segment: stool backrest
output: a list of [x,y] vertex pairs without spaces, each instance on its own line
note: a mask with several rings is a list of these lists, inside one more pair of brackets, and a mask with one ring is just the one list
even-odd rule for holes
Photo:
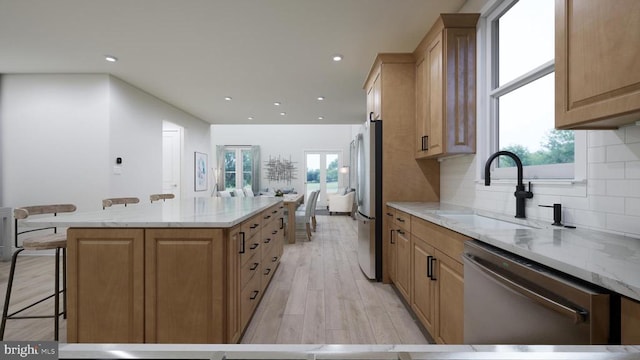
[[30,228],[19,232],[18,221],[19,220],[27,219],[29,216],[34,215],[53,214],[55,216],[59,213],[75,212],[76,208],[75,204],[51,204],[49,205],[42,205],[18,207],[14,209],[15,227],[15,234],[14,238],[15,242],[14,244],[17,249],[18,246],[18,236],[25,233],[49,229],[53,229],[54,233],[58,231],[56,227]]
[[107,207],[111,207],[113,205],[124,205],[126,208],[127,204],[136,204],[140,202],[139,198],[135,197],[124,197],[120,198],[112,198],[104,199],[102,200],[103,210]]
[[167,199],[174,199],[175,197],[175,195],[170,193],[165,193],[167,194],[154,194],[150,195],[150,201],[153,203],[155,201],[163,200],[164,201]]

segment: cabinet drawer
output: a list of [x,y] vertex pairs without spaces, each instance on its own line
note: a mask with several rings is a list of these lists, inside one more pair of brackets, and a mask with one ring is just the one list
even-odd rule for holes
[[243,266],[256,254],[260,256],[262,241],[261,236],[248,237],[246,232],[241,231],[239,235],[239,240],[240,242],[239,247],[239,251],[241,262],[241,266]]
[[242,266],[240,274],[240,287],[242,290],[251,279],[254,275],[260,272],[260,268],[261,258],[260,254],[255,254]]
[[263,291],[265,290],[277,268],[278,264],[279,266],[280,256],[276,253],[278,253],[278,248],[274,247],[269,255],[263,259],[263,265],[261,270],[262,278],[261,287]]
[[241,324],[241,328],[244,328],[250,319],[262,295],[261,286],[261,276],[253,276],[249,282],[242,291],[241,296],[240,302]]
[[422,240],[453,259],[461,263],[461,257],[463,252],[464,242],[471,239],[461,234],[455,232],[443,227],[413,216],[411,223],[412,227],[412,235]]
[[265,226],[269,224],[275,220],[277,218],[280,211],[279,209],[279,205],[276,205],[262,212],[261,219],[262,217],[262,225]]
[[245,233],[246,239],[249,239],[254,236],[260,233],[262,221],[262,214],[259,214],[242,223],[241,227],[241,231]]
[[394,224],[398,227],[402,228],[408,232],[412,231],[411,230],[411,215],[408,214],[399,210],[396,210],[395,213],[394,220]]

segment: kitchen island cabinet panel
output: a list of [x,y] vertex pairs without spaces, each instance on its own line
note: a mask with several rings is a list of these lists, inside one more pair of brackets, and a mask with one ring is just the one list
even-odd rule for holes
[[68,262],[68,283],[67,290],[68,306],[67,341],[71,343],[98,343],[102,342],[123,343],[144,343],[144,231],[140,229],[94,229],[72,228],[67,231],[69,257]]
[[436,301],[436,323],[434,337],[437,343],[444,344],[462,344],[464,340],[464,291],[463,264],[436,250],[435,255],[437,264],[434,271],[437,282],[435,297]]
[[621,302],[621,343],[624,345],[640,344],[640,302],[635,301],[626,297],[622,297]]
[[223,324],[225,320],[224,315],[225,256],[224,247],[224,234],[222,229],[146,229],[145,234],[145,343],[224,343]]

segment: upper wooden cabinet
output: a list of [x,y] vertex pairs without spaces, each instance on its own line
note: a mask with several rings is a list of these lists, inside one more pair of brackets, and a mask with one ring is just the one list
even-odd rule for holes
[[556,0],[555,71],[556,81],[555,95],[556,99],[555,126],[559,129],[610,129],[640,120],[640,28],[640,0],[617,0],[614,5],[607,1],[595,0]]
[[415,155],[416,159],[438,157],[457,154],[475,153],[476,141],[476,24],[480,14],[442,14],[414,51],[416,62],[416,132]]

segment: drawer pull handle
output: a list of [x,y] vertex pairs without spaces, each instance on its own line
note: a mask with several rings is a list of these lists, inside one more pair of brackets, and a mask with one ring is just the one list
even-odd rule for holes
[[255,300],[257,297],[259,293],[259,291],[255,290],[252,293],[252,297],[251,295],[250,300]]
[[280,229],[284,229],[284,218],[282,217],[280,218],[281,222]]
[[393,217],[393,214],[391,213],[386,213],[387,216],[389,216]]
[[264,273],[264,275],[269,275],[271,271],[271,269],[269,268],[267,268]]
[[273,214],[277,213],[279,211],[277,210],[273,210],[272,213]]
[[256,270],[259,265],[259,263],[253,263],[253,266],[249,269],[252,271]]
[[265,220],[270,218],[271,216],[272,215],[268,215],[264,216],[264,218]]
[[264,241],[264,243],[268,244],[269,242],[270,244],[271,238],[266,238]]
[[250,248],[250,250],[255,250],[259,245],[259,243],[254,243]]
[[272,258],[272,262],[276,262],[278,259],[278,257],[276,256]]
[[396,218],[398,221],[403,223],[406,221],[404,219],[397,217],[399,218]]
[[277,229],[276,231],[275,229],[273,232],[272,230],[272,235],[274,235],[278,233]]
[[405,235],[405,232],[403,230],[397,229],[399,230],[396,230],[399,234],[404,235]]
[[437,279],[435,278],[434,271],[434,263],[436,260],[436,258],[432,256],[427,256],[427,275],[431,280],[436,281]]
[[395,244],[394,239],[393,232],[396,230],[392,229],[390,231],[390,242],[391,244]]
[[241,248],[239,252],[239,254],[244,254],[245,252],[245,234],[244,232],[240,232],[241,240]]

